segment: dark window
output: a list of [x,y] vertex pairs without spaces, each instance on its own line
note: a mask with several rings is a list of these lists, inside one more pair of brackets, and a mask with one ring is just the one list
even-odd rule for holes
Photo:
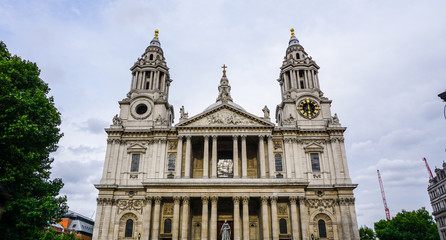
[[175,156],[174,154],[170,154],[169,156],[168,163],[168,171],[175,171]]
[[322,219],[318,221],[319,235],[320,238],[326,238],[327,236],[326,230],[326,226],[324,220],[323,221]]
[[140,115],[141,115],[147,112],[148,110],[148,109],[147,105],[143,104],[139,104],[136,108],[136,113]]
[[153,54],[150,54],[149,60],[153,60]]
[[304,81],[300,81],[300,88],[303,89],[304,89]]
[[171,233],[171,228],[172,226],[171,219],[165,219],[164,224],[164,233]]
[[150,82],[146,82],[146,89],[149,89],[150,87]]
[[286,219],[282,218],[279,221],[280,234],[287,234],[287,223]]
[[319,155],[318,153],[310,153],[310,154],[312,169],[313,172],[320,172],[320,168]]
[[298,53],[296,53],[296,58],[299,59],[300,59],[300,54]]
[[134,172],[138,172],[139,170],[140,154],[133,154],[132,157],[131,166],[131,170],[129,171]]
[[282,162],[282,158],[281,154],[275,154],[275,167],[276,171],[283,171]]
[[125,229],[125,235],[126,239],[128,237],[132,237],[133,233],[133,221],[132,219],[128,219],[126,222]]

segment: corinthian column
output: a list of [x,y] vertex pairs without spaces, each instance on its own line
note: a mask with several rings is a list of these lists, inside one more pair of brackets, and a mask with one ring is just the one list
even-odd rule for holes
[[302,240],[309,240],[308,227],[309,220],[308,218],[307,209],[305,205],[305,197],[299,197],[299,208],[301,225],[302,235]]
[[149,196],[147,196],[146,199],[146,204],[144,208],[143,217],[143,233],[142,235],[144,239],[149,239],[150,229],[151,214],[152,206],[152,198]]
[[188,235],[189,217],[189,198],[188,196],[184,196],[183,199],[183,203],[182,222],[182,230],[181,239],[186,240],[188,239]]
[[209,136],[205,135],[204,138],[204,148],[203,165],[203,178],[208,178],[209,176]]
[[180,136],[178,137],[177,152],[176,164],[175,168],[176,172],[175,174],[175,178],[181,178],[182,164],[183,141],[182,138],[184,137]]
[[233,167],[234,165],[233,172],[233,176],[234,178],[238,178],[239,176],[239,169],[238,152],[238,136],[234,135],[233,138]]
[[240,240],[240,206],[239,202],[240,198],[238,196],[234,196],[236,197],[233,197],[234,209],[234,240]]
[[270,238],[269,228],[268,211],[268,198],[267,196],[261,196],[262,220],[263,240],[269,240]]
[[272,135],[268,136],[267,144],[269,168],[269,177],[271,178],[275,178],[275,167],[273,151],[273,146]]
[[264,137],[265,136],[261,135],[259,137],[259,152],[260,170],[260,176],[261,178],[265,178],[266,176],[265,156],[264,145]]
[[296,206],[297,197],[295,196],[290,196],[289,199],[290,199],[291,213],[291,219],[292,235],[292,239],[294,240],[298,240],[299,238],[299,232],[298,219],[297,204]]
[[179,238],[179,226],[180,202],[181,198],[179,196],[175,196],[173,197],[174,201],[173,223],[172,230],[172,240],[178,240]]
[[212,178],[216,178],[217,176],[217,136],[213,136],[212,147]]
[[151,233],[152,240],[156,240],[159,239],[159,232],[160,214],[160,209],[161,197],[159,196],[155,196],[154,198],[155,202],[154,209],[153,223],[152,234]]
[[185,168],[185,178],[190,178],[190,174],[191,158],[191,136],[186,136],[187,142],[186,140],[186,145]]
[[247,196],[243,196],[242,200],[243,204],[243,239],[245,240],[249,240],[249,203],[249,197]]
[[202,196],[202,222],[201,227],[202,225],[201,238],[203,240],[207,240],[208,238],[208,203],[209,197],[207,196]]
[[272,196],[271,199],[271,211],[272,235],[272,239],[274,240],[278,240],[279,238],[279,229],[278,224],[277,205],[277,196]]
[[241,151],[242,157],[242,178],[247,178],[247,159],[246,142],[246,136],[241,136],[242,144],[242,153]]
[[218,197],[216,196],[212,196],[211,199],[211,214],[210,239],[213,240],[217,240],[217,205]]

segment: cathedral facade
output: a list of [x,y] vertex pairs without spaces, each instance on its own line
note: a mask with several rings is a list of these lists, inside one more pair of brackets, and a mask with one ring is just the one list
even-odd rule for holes
[[324,239],[359,239],[353,192],[357,185],[352,183],[349,174],[343,135],[346,128],[342,127],[337,116],[330,113],[331,101],[322,94],[318,76],[319,67],[306,52],[292,31],[278,80],[278,88],[281,92],[281,100],[275,111],[276,124],[272,122],[269,109],[265,106],[263,116],[257,116],[248,112],[233,101],[225,67],[218,88],[217,100],[201,113],[190,117],[181,106],[179,122],[174,125],[174,108],[168,101],[171,79],[158,36],[158,30],[143,54],[132,67],[131,88],[126,98],[120,101],[120,113],[115,116],[112,125],[106,129],[108,136],[106,153],[101,183],[94,185],[99,191],[93,239],[208,239],[212,240],[223,239],[301,239],[305,240]]

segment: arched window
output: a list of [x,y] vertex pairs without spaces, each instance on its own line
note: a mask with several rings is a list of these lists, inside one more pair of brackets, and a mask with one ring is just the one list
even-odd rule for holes
[[176,156],[174,154],[170,154],[168,160],[168,171],[175,171],[175,162]]
[[321,220],[318,221],[319,237],[321,238],[325,238],[327,237],[326,228],[325,221],[321,219]]
[[299,59],[300,59],[300,54],[298,53],[296,53],[296,58]]
[[140,154],[133,154],[132,157],[131,166],[131,170],[129,171],[134,172],[138,172],[139,170]]
[[150,54],[149,60],[153,60],[153,54]]
[[275,154],[275,167],[276,171],[283,171],[282,162],[282,158],[281,154]]
[[132,219],[128,219],[126,222],[125,229],[125,235],[126,239],[128,237],[133,237],[133,221]]
[[279,220],[279,224],[280,234],[287,234],[287,223],[286,219],[282,218]]
[[171,219],[167,218],[169,219],[165,219],[164,224],[164,233],[171,233],[171,229],[172,225]]

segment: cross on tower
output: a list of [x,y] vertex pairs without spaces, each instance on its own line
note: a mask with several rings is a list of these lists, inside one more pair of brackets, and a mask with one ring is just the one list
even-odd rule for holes
[[226,77],[226,70],[227,66],[225,66],[225,64],[222,66],[223,70],[223,77]]

